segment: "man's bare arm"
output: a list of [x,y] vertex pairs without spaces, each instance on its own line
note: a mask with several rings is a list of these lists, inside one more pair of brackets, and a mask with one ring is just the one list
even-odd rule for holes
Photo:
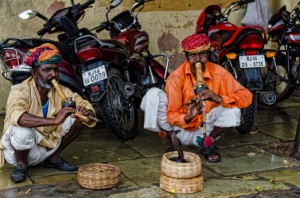
[[63,123],[66,118],[67,117],[72,113],[74,112],[74,109],[70,107],[65,107],[58,112],[55,118],[48,118],[40,117],[30,114],[26,112],[21,115],[18,121],[18,124],[23,127],[31,128],[44,126],[57,125]]

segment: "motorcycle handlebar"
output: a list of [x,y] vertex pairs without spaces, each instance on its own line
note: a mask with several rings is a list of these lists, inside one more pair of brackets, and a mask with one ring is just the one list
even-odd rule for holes
[[236,5],[239,6],[244,5],[250,3],[255,2],[255,0],[243,0],[236,2]]
[[77,8],[79,9],[77,10],[83,10],[89,7],[90,5],[95,3],[95,0],[88,0],[88,1],[80,5],[79,4]]
[[242,0],[234,2],[233,2],[224,10],[223,14],[225,17],[224,21],[225,20],[227,20],[227,18],[230,14],[231,12],[235,7],[244,5],[250,3],[255,2],[255,0]]
[[132,6],[131,11],[132,14],[136,8],[140,7],[140,6],[145,4],[146,3],[150,1],[155,1],[153,0],[136,0],[136,3]]
[[98,33],[102,31],[103,31],[103,30],[108,28],[108,26],[107,22],[103,22],[103,24],[102,22],[98,28],[96,28],[96,32]]
[[50,28],[46,26],[45,27],[38,31],[37,34],[40,36],[42,36],[50,30]]

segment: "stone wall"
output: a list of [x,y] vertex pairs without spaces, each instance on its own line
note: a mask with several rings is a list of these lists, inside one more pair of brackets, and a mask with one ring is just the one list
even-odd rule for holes
[[[195,31],[195,23],[200,13],[207,5],[207,1],[191,0],[187,1],[179,0],[156,0],[146,4],[145,8],[139,15],[139,19],[143,29],[149,33],[150,39],[150,50],[153,54],[163,52],[170,56],[171,62],[171,69],[176,67],[185,58],[181,52],[180,42],[185,37]],[[51,0],[47,1],[33,0],[4,0],[0,2],[0,15],[2,20],[0,22],[0,42],[9,37],[26,38],[37,37],[36,32],[43,27],[43,20],[36,17],[30,20],[22,20],[17,15],[22,11],[29,9],[38,11],[47,17],[51,16],[53,12],[59,8],[70,6],[69,0]],[[110,0],[97,0],[92,8],[86,10],[86,14],[78,26],[83,27],[87,27],[90,29],[97,26],[101,22],[105,20],[105,16],[106,8],[109,4]],[[1,76],[0,81],[1,84],[0,89],[1,94],[0,101],[0,113],[4,113],[8,94],[10,89],[10,84]],[[282,4],[287,3],[288,10],[292,9],[298,1],[294,0],[285,0],[275,1],[279,4],[273,4],[274,1],[269,0],[271,4],[270,9],[272,14]],[[122,11],[130,8],[135,0],[124,0],[122,4],[111,12],[110,16],[113,16]],[[230,16],[230,20],[234,23],[238,24],[244,12],[244,8]],[[210,4],[218,4],[224,7],[234,0],[210,0]],[[98,34],[99,38],[109,39],[107,32]],[[45,38],[56,40],[56,35],[45,35]],[[86,2],[83,0],[75,0],[76,4]]]

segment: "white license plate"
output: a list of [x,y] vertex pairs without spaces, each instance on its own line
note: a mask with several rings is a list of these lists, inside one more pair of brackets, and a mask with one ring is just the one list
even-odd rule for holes
[[96,68],[83,73],[82,75],[84,86],[87,86],[94,83],[98,82],[107,78],[107,73],[104,65]]
[[265,59],[264,55],[250,55],[246,56],[239,56],[239,61],[241,69],[242,68],[251,68],[264,67],[266,66]]

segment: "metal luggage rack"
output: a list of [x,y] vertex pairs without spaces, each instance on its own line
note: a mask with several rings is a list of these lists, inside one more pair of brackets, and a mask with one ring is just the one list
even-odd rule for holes
[[8,80],[13,80],[12,76],[13,74],[18,72],[23,73],[30,73],[32,68],[29,66],[25,64],[25,57],[26,57],[25,53],[17,49],[13,48],[3,48],[0,52],[0,57],[1,61],[0,61],[2,76]]

